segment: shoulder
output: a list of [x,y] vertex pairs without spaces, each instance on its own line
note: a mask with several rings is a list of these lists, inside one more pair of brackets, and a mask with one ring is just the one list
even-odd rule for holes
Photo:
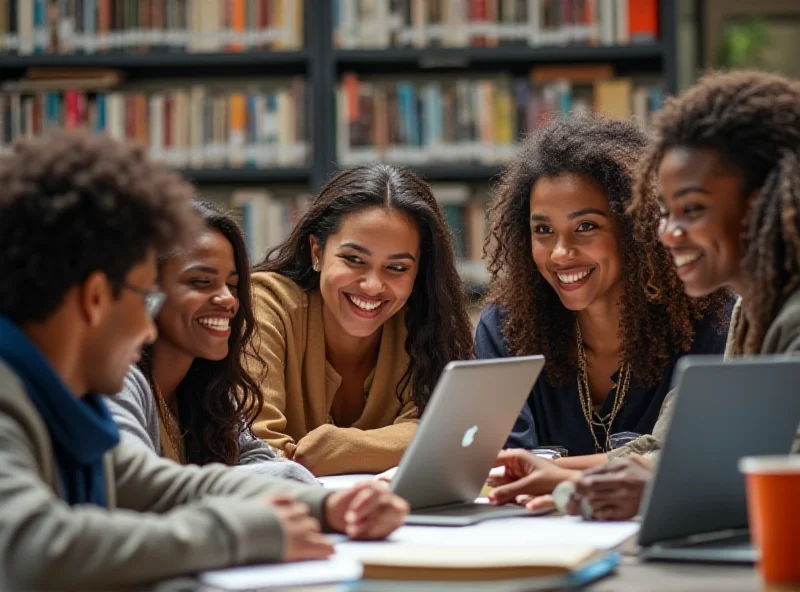
[[475,343],[476,357],[480,358],[499,357],[509,356],[503,335],[503,328],[505,321],[506,313],[504,309],[492,303],[485,307],[481,313],[475,335]]
[[776,354],[800,351],[800,289],[790,297],[782,307],[771,324],[764,339],[761,353],[772,353]]
[[299,314],[304,314],[308,307],[309,293],[291,279],[274,272],[257,272],[252,275],[251,281],[256,317],[278,317],[282,318],[287,315],[292,316]]
[[33,404],[27,396],[25,387],[21,379],[12,368],[0,358],[0,413],[9,416],[22,423],[41,423],[41,419],[36,409]]
[[721,312],[713,311],[707,313],[694,323],[694,338],[690,353],[697,354],[716,354],[721,355],[725,353],[731,317],[736,300],[731,296]]
[[136,365],[132,365],[123,380],[123,389],[114,398],[135,401],[142,407],[148,405],[152,400],[152,391],[149,382],[140,368]]

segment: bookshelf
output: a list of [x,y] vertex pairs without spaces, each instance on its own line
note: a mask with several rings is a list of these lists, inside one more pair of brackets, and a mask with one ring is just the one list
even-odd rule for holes
[[[435,14],[434,5],[449,6],[469,0],[371,0],[359,3],[354,0],[304,0],[292,26],[302,42],[283,43],[278,50],[272,45],[276,37],[259,29],[269,19],[265,10],[294,11],[297,0],[151,0],[123,3],[167,10],[178,4],[211,11],[195,23],[187,16],[180,25],[187,30],[208,30],[210,13],[228,10],[244,10],[237,20],[231,17],[221,28],[247,36],[214,41],[206,37],[187,50],[175,45],[173,37],[163,32],[130,40],[114,38],[100,50],[82,37],[106,15],[92,22],[86,6],[115,5],[123,0],[0,0],[0,85],[19,79],[29,68],[86,69],[110,69],[120,72],[133,89],[153,82],[188,89],[199,79],[212,79],[223,85],[230,80],[232,92],[247,92],[246,80],[269,87],[279,80],[303,77],[305,92],[304,112],[307,148],[306,162],[286,161],[264,165],[263,159],[237,160],[235,167],[227,161],[199,168],[186,161],[172,164],[199,186],[258,188],[280,187],[276,193],[286,195],[287,185],[304,194],[316,191],[340,166],[337,89],[346,73],[368,82],[402,78],[416,80],[421,85],[450,79],[507,76],[511,81],[530,78],[533,67],[610,64],[616,77],[647,76],[658,79],[665,94],[677,89],[676,38],[676,0],[658,1],[658,37],[644,41],[631,37],[623,44],[602,30],[596,46],[573,42],[580,36],[579,25],[570,30],[575,38],[561,46],[553,45],[551,31],[533,43],[530,38],[506,41],[470,43],[455,48],[438,42],[418,44],[415,31],[406,32],[407,40],[395,42],[398,35],[388,29],[399,26],[395,17],[379,32],[392,46],[379,49],[367,43],[341,43],[342,13],[370,6],[375,10],[404,8],[408,25],[426,30],[412,11],[426,10],[425,19],[445,17]],[[61,55],[34,47],[23,54],[5,51],[3,26],[8,34],[11,1],[41,8],[49,2],[85,11],[78,23],[78,46]],[[484,196],[502,169],[502,161],[488,160],[441,161],[417,158],[414,162],[404,163],[434,185],[460,183],[476,187]],[[504,19],[502,11],[523,11],[522,5],[577,10],[576,6],[600,6],[640,0],[473,0],[468,6],[494,7],[496,19]],[[176,27],[175,14],[161,21],[142,12],[138,17],[138,27]],[[480,276],[473,260],[461,264],[471,278]],[[359,35],[371,37],[369,27],[361,27]],[[3,116],[0,112],[0,142],[3,138]],[[246,19],[256,14],[256,26]],[[182,41],[191,44],[184,30]],[[111,20],[112,33],[119,22]],[[520,125],[512,131],[515,141]],[[149,50],[141,46],[154,42]]]

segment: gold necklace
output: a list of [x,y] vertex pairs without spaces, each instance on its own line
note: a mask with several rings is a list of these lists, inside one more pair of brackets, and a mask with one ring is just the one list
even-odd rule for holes
[[164,428],[164,432],[172,449],[171,451],[167,451],[167,456],[183,464],[184,464],[184,447],[180,424],[176,416],[169,407],[158,386],[153,381],[153,391],[157,403],[160,419]]
[[607,426],[601,419],[599,424],[604,428],[606,435],[605,447],[601,446],[594,429],[594,423],[592,419],[593,412],[591,394],[588,383],[588,377],[586,357],[580,327],[576,320],[576,328],[578,359],[578,391],[582,410],[595,444],[596,453],[608,452],[611,448],[611,430],[613,423],[621,409],[629,389],[631,369],[629,362],[621,364],[616,385],[616,395]]

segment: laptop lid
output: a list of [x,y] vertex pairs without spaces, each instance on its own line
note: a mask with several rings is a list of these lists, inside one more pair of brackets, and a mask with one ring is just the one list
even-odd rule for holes
[[445,367],[413,438],[401,460],[391,485],[393,492],[407,500],[413,509],[475,501],[526,400],[544,365],[544,356],[521,357],[451,362]]
[[639,545],[644,546],[698,534],[747,527],[747,514],[744,480],[736,465],[742,456],[789,453],[800,422],[800,358],[769,356],[723,362],[719,356],[688,356],[678,361],[672,385],[677,389],[673,415],[654,475],[645,491]]

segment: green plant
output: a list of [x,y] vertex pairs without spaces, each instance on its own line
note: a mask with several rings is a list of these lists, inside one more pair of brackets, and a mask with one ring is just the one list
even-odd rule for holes
[[770,38],[767,22],[762,17],[751,17],[743,20],[729,21],[725,26],[718,54],[717,66],[725,68],[759,67],[763,65],[764,59],[764,50],[769,46]]

